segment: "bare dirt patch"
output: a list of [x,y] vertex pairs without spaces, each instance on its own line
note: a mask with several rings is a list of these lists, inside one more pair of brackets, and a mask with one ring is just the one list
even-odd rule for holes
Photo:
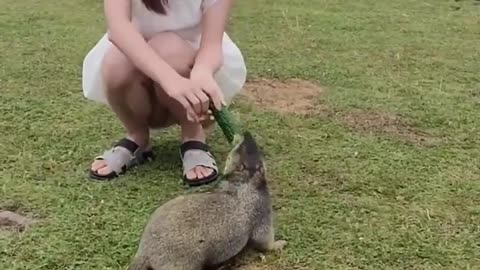
[[5,231],[22,232],[26,230],[37,221],[38,215],[34,215],[31,211],[23,208],[19,203],[12,201],[0,202],[0,232]]
[[414,127],[408,120],[397,115],[383,112],[367,111],[356,110],[351,112],[337,114],[337,119],[342,123],[351,129],[363,133],[383,134],[400,139],[404,141],[416,144],[421,144],[432,145],[438,142],[438,140],[425,132]]
[[436,145],[440,140],[417,128],[407,119],[398,115],[384,112],[365,110],[343,111],[336,108],[329,107],[322,99],[322,94],[324,90],[321,86],[309,81],[297,79],[292,79],[283,81],[267,79],[255,79],[247,82],[245,86],[244,91],[239,98],[239,102],[254,105],[256,110],[277,112],[283,114],[290,114],[304,116],[309,116],[313,115],[334,120],[346,126],[353,131],[368,134],[384,135],[410,143],[421,145]]
[[323,89],[313,82],[297,79],[292,79],[283,81],[264,79],[256,79],[247,82],[245,86],[244,91],[240,97],[240,101],[245,101],[254,105],[260,110],[273,111],[285,114],[308,115],[319,111],[319,106],[323,106],[318,101]]
[[0,211],[0,229],[3,230],[11,230],[21,232],[25,230],[31,225],[33,224],[33,220],[22,215],[14,212],[8,211]]

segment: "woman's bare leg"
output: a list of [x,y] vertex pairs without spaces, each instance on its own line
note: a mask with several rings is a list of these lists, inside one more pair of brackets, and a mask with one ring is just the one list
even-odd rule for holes
[[[194,63],[196,52],[191,46],[191,45],[176,34],[171,32],[165,32],[157,35],[150,39],[149,43],[160,56],[181,75],[188,78]],[[199,123],[190,122],[186,118],[186,114],[184,108],[174,100],[167,96],[165,92],[157,85],[158,102],[169,109],[169,111],[177,122],[181,127],[182,135],[182,142],[195,141],[206,142],[206,135],[203,126]],[[200,179],[209,176],[214,170],[202,166],[198,166],[187,173],[187,178],[192,179],[198,178]]]
[[[128,138],[138,144],[141,149],[147,148],[149,143],[149,126],[154,118],[157,126],[162,124],[157,122],[165,121],[168,117],[167,110],[156,106],[155,111],[155,117],[152,117],[152,99],[155,96],[148,92],[152,92],[152,83],[141,73],[136,68],[120,50],[113,45],[105,57],[102,66],[102,73],[106,86],[106,96],[110,106],[126,129]],[[112,171],[103,160],[95,160],[91,167],[93,171],[100,175],[109,175]]]
[[[164,127],[171,124],[171,117],[181,126],[182,134],[182,142],[195,140],[206,143],[206,135],[201,124],[188,121],[183,107],[174,100],[167,96],[164,91],[143,75],[118,48],[112,46],[111,50],[105,55],[102,71],[107,87],[106,96],[111,107],[127,130],[127,136],[143,148],[148,147],[149,141],[149,127]],[[189,44],[175,33],[167,32],[158,34],[152,38],[148,42],[159,55],[182,76],[189,77],[193,65],[196,52]],[[197,166],[186,174],[188,179],[203,178],[209,176],[214,170],[201,166]],[[99,160],[92,163],[92,169],[103,175],[109,174],[112,170],[106,166],[105,161]],[[152,87],[156,87],[156,91],[152,91]],[[209,121],[209,125],[214,123]]]

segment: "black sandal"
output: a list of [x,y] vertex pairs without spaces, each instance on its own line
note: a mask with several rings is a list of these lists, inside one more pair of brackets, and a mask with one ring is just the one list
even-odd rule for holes
[[108,150],[101,156],[95,158],[95,160],[105,160],[106,166],[110,168],[112,172],[106,175],[102,175],[95,171],[90,168],[90,177],[95,180],[106,181],[111,180],[123,174],[125,174],[128,169],[136,166],[141,165],[154,159],[154,154],[152,150],[140,151],[138,144],[126,138],[123,138],[115,144],[112,148]]
[[[183,179],[185,183],[192,187],[197,186],[208,184],[214,181],[219,177],[218,168],[215,161],[213,155],[209,151],[209,147],[205,143],[198,141],[189,141],[182,144],[180,148],[180,153],[183,163]],[[202,166],[208,168],[213,169],[213,172],[208,176],[204,178],[188,179],[186,174],[193,169],[198,166]]]

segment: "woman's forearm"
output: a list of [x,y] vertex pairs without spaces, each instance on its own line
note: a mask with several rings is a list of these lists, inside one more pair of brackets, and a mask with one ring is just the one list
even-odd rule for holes
[[225,29],[234,1],[232,0],[218,0],[210,7],[204,13],[202,20],[202,36],[200,45],[195,62],[194,69],[199,68],[205,69],[210,72],[215,73],[223,64],[223,40]]
[[213,74],[217,72],[223,64],[223,52],[221,46],[211,46],[209,47],[200,48],[195,59],[194,69],[201,69],[209,72]]
[[131,23],[125,23],[124,25],[120,24],[110,28],[109,31],[109,38],[113,44],[119,48],[132,62],[135,66],[147,76],[151,78],[156,82],[161,83],[177,74],[175,70],[171,67],[152,49],[137,30],[133,26]]
[[171,67],[151,48],[143,37],[130,20],[129,14],[130,12],[130,0],[105,0],[105,11],[107,19],[109,39],[119,50],[123,52],[136,67],[147,76],[151,78],[162,85],[179,74]]

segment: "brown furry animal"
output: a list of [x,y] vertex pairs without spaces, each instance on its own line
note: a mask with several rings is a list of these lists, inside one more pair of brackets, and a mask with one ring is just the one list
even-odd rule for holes
[[250,246],[260,251],[280,250],[284,247],[286,241],[275,241],[272,216],[273,212],[265,174],[265,170],[263,158],[252,135],[248,132],[236,138],[236,145],[227,158],[225,169],[226,180],[222,188],[212,192],[191,194],[178,197],[165,203],[155,211],[145,229],[137,252],[133,262],[130,267],[131,270],[200,270],[220,265],[241,252],[245,247]]

